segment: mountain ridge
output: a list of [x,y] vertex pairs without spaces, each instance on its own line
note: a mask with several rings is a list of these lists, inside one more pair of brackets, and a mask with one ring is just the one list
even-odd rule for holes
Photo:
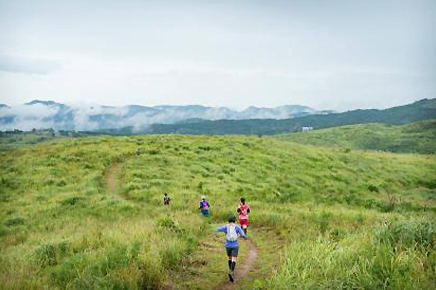
[[210,107],[199,105],[185,105],[181,106],[169,105],[161,105],[152,107],[139,105],[130,105],[119,107],[101,105],[87,106],[72,106],[52,101],[33,100],[33,101],[20,105],[10,107],[5,105],[0,108],[0,130],[28,130],[44,128],[52,128],[56,130],[94,131],[98,130],[117,129],[131,126],[136,130],[154,124],[172,124],[194,119],[209,120],[233,119],[237,120],[259,118],[266,118],[281,119],[297,117],[321,112],[307,106],[297,105],[289,105],[272,108],[262,108],[252,107],[239,111],[224,107]]
[[209,134],[248,134],[269,135],[301,131],[301,127],[311,127],[315,129],[327,128],[346,125],[373,123],[396,124],[406,124],[436,118],[436,99],[422,99],[411,104],[379,110],[375,109],[362,110],[362,109],[324,115],[315,115],[317,114],[290,119],[279,120],[269,119],[233,120],[204,121],[199,123],[179,124],[154,124],[142,132],[150,134],[192,134],[196,135]]

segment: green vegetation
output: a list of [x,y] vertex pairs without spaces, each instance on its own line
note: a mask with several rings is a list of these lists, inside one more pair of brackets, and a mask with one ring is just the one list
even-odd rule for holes
[[359,149],[378,150],[394,152],[432,154],[436,153],[436,120],[425,121],[404,125],[366,124],[353,125],[310,131],[311,132],[290,133],[277,136],[280,139],[305,144],[335,147],[345,149]]
[[[0,153],[0,288],[5,289],[97,289],[211,289],[226,281],[226,259],[222,236],[214,232],[214,226],[225,223],[228,213],[235,211],[238,198],[245,196],[251,207],[249,235],[258,248],[259,254],[251,273],[238,285],[243,289],[349,289],[431,289],[436,287],[436,157],[432,155],[399,154],[379,152],[347,151],[340,149],[317,148],[270,138],[246,137],[167,136],[96,137],[53,140]],[[211,218],[201,218],[198,211],[200,195],[206,195],[211,203]],[[168,191],[172,199],[169,209],[163,206],[163,193]],[[247,249],[241,241],[241,255],[237,268],[242,266]]]
[[6,133],[0,132],[0,152],[4,151],[8,151],[18,147],[35,144],[46,141],[51,140],[55,138],[55,134],[53,132],[49,131],[39,133],[31,132],[24,132],[17,130]]
[[[355,110],[342,113],[338,113],[323,115],[312,115],[301,117],[281,120],[267,119],[233,120],[203,121],[204,122],[181,124],[154,124],[141,133],[162,134],[168,134],[172,133],[181,134],[211,134],[215,135],[228,134],[244,134],[269,135],[301,131],[301,127],[308,126],[316,129],[336,127],[345,125],[375,123],[394,124],[406,124],[436,118],[436,99],[424,99],[411,104],[403,106],[390,108],[385,110]],[[133,128],[128,127],[111,131],[111,133],[127,134],[133,132]]]

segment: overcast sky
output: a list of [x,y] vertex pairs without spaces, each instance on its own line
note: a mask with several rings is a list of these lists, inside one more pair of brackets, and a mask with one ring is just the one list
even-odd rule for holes
[[223,106],[240,109],[250,106],[273,107],[288,104],[308,105],[317,109],[345,110],[359,108],[383,108],[407,103],[424,98],[436,98],[436,0],[315,1],[243,0],[174,0],[72,1],[0,0],[0,103],[15,105],[36,99],[70,103],[94,103],[117,106],[135,104],[152,106],[166,104],[176,105],[197,104],[212,106]]

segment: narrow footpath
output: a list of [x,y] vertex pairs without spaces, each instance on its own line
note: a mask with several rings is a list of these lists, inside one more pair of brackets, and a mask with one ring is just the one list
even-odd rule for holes
[[[211,288],[218,290],[232,290],[237,289],[237,287],[250,277],[252,278],[258,274],[258,270],[254,270],[259,252],[258,247],[249,239],[247,240],[241,240],[242,246],[247,248],[247,253],[242,261],[238,259],[237,268],[235,272],[235,280],[232,284],[228,279],[224,279],[218,285]],[[115,163],[108,166],[105,172],[104,178],[105,180],[106,191],[113,196],[117,195],[117,189],[119,185],[119,177],[121,173],[122,167],[122,163]],[[214,249],[221,255],[223,249]],[[201,285],[197,285],[195,289],[202,289]],[[223,277],[227,277],[227,273],[223,273]],[[200,242],[200,249],[204,243]],[[189,289],[193,286],[192,283],[190,288],[189,285],[187,289]],[[185,289],[183,285],[181,289]],[[216,248],[213,245],[212,248]],[[179,281],[183,283],[185,282]]]

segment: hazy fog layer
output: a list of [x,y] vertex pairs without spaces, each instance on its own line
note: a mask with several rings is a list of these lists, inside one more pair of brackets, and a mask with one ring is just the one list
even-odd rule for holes
[[0,107],[0,130],[4,131],[17,129],[28,131],[33,129],[50,128],[57,130],[75,130],[88,131],[128,127],[132,127],[136,130],[143,129],[149,125],[157,123],[164,124],[170,124],[182,121],[199,120],[242,119],[263,119],[267,118],[278,119],[292,118],[307,114],[322,113],[305,106],[283,106],[275,108],[257,108],[251,107],[242,111],[237,111],[222,107],[218,108],[198,106],[166,106],[148,107],[138,106],[110,107],[98,105],[89,106],[83,105],[76,105],[70,106],[52,102],[42,102],[36,100],[30,103],[14,106],[6,106]]

